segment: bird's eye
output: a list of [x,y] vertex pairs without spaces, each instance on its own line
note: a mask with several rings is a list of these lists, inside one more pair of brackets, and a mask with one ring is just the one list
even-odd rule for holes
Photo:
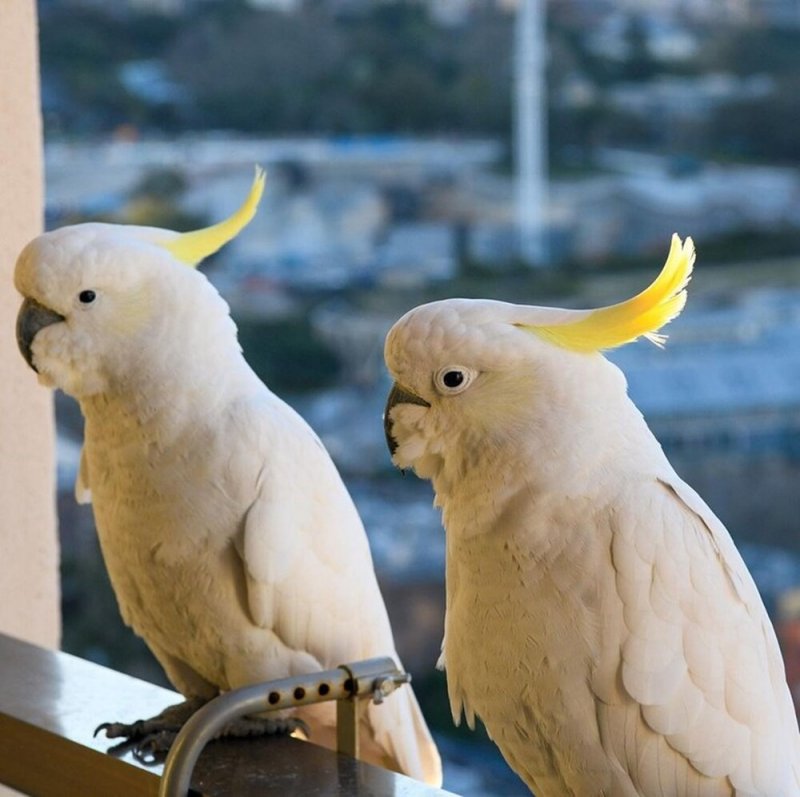
[[461,385],[464,380],[464,375],[462,371],[458,370],[451,370],[442,375],[442,381],[444,385],[449,388],[455,388]]
[[475,371],[466,367],[458,365],[452,365],[441,368],[434,377],[436,387],[442,394],[451,395],[459,393],[466,389],[471,383],[476,375]]
[[96,297],[95,291],[86,289],[80,292],[78,296],[79,301],[84,304],[89,304],[95,301]]

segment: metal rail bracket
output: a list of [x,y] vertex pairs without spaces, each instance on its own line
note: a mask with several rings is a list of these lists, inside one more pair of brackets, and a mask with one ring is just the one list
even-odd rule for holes
[[385,657],[344,664],[332,670],[248,686],[222,694],[199,709],[184,725],[173,744],[165,763],[158,797],[186,797],[189,791],[192,771],[205,745],[220,734],[225,725],[244,716],[334,700],[337,701],[337,751],[357,758],[359,749],[357,703],[366,698],[380,705],[395,689],[411,681],[410,675],[400,670],[391,658]]

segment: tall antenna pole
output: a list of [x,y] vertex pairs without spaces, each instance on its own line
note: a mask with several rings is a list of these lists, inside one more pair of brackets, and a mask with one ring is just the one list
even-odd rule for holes
[[544,20],[544,0],[519,0],[515,33],[515,94],[514,109],[516,156],[516,210],[520,257],[526,264],[534,266],[546,264],[548,259],[545,218],[547,153],[546,126],[546,91],[545,82],[546,44]]

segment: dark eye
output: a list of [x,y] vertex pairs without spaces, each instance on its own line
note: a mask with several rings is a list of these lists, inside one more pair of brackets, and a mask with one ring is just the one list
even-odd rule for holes
[[449,388],[455,388],[462,384],[464,380],[464,373],[458,370],[450,370],[443,374],[442,381],[445,386]]
[[92,303],[96,297],[96,293],[92,290],[84,290],[79,293],[78,299],[81,303],[88,304]]
[[438,370],[434,377],[434,384],[438,391],[444,395],[454,395],[460,393],[468,388],[477,375],[477,371],[468,367],[457,364],[451,364]]

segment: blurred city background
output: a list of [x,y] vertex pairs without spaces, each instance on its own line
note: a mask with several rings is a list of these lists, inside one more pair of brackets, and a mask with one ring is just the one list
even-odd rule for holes
[[[444,536],[428,484],[393,471],[382,436],[381,413],[388,385],[382,362],[383,336],[398,315],[422,301],[450,296],[480,296],[537,304],[589,307],[625,299],[644,287],[661,268],[673,232],[694,237],[699,258],[685,314],[671,326],[665,351],[639,342],[612,355],[628,376],[631,393],[677,468],[725,522],[745,556],[779,630],[792,686],[800,692],[800,0],[556,0],[519,3],[495,0],[39,0],[42,92],[46,141],[47,227],[98,219],[190,230],[229,215],[247,192],[255,162],[269,171],[262,210],[243,235],[203,267],[230,304],[247,358],[272,389],[296,407],[319,433],[345,477],[365,522],[401,652],[445,757],[445,787],[468,796],[527,794],[482,733],[453,729],[442,675],[435,672],[443,618]],[[68,651],[157,682],[164,678],[142,643],[121,625],[100,558],[89,508],[76,506],[72,494],[82,432],[78,406],[59,395],[59,501],[63,564],[64,646]]]

